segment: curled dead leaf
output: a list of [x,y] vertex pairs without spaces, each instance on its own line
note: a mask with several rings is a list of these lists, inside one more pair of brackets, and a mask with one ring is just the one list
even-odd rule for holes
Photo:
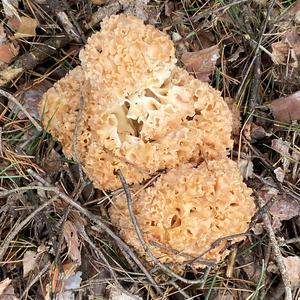
[[29,250],[27,250],[24,254],[22,262],[23,264],[23,277],[27,277],[30,271],[34,270],[36,266],[37,258],[38,260],[39,255],[37,252]]
[[300,50],[300,35],[299,35],[296,27],[291,28],[293,29],[288,30],[282,38],[281,41],[273,43],[272,46],[272,58],[275,63],[280,64],[288,64],[292,67],[297,68],[299,65],[298,58],[299,60]]
[[286,266],[288,278],[293,288],[299,288],[300,286],[300,257],[298,256],[289,256],[285,258],[283,258],[283,259],[285,266]]
[[240,171],[240,173],[243,177],[246,181],[247,180],[253,176],[253,164],[251,160],[249,159],[240,159],[238,163]]
[[218,46],[214,44],[214,46],[194,52],[187,52],[182,55],[181,60],[185,66],[188,72],[192,74],[198,79],[206,82],[210,81],[209,76],[213,74],[215,66],[217,60],[220,56]]
[[[40,119],[40,115],[38,107],[44,93],[52,86],[51,82],[47,80],[43,80],[43,81],[34,84],[30,81],[28,85],[27,84],[20,87],[17,97],[18,100],[29,113],[33,118]],[[10,101],[8,102],[8,106],[12,111],[18,110],[18,118],[22,119],[26,118],[25,114],[21,111],[20,112],[17,106],[16,106],[14,102]]]
[[285,173],[286,174],[284,170],[280,167],[279,167],[275,169],[274,168],[274,172],[276,177],[279,182],[283,182],[285,177]]
[[286,97],[282,97],[272,101],[272,102],[267,105],[271,111],[272,114],[275,120],[282,122],[286,122],[288,123],[294,120],[299,120],[300,118],[300,91],[297,91],[297,92]]
[[9,21],[10,25],[16,30],[16,34],[15,32],[14,36],[17,39],[27,37],[36,36],[36,28],[38,24],[38,22],[36,19],[29,17],[27,17],[23,16],[19,18],[15,17],[10,18]]
[[81,281],[81,277],[82,273],[80,272],[75,272],[77,265],[72,263],[66,263],[62,266],[62,270],[58,267],[57,266],[52,268],[50,275],[52,279],[51,282],[51,291],[57,293],[58,295],[58,299],[62,300],[66,300],[75,299],[74,291],[72,290],[80,288]]
[[69,254],[72,260],[79,265],[81,264],[81,257],[80,248],[77,230],[76,228],[71,221],[67,220],[64,225],[63,231],[64,237],[65,239],[69,250]]
[[292,198],[278,192],[278,190],[269,186],[265,186],[257,192],[261,197],[264,203],[265,204],[272,200],[273,204],[269,207],[269,211],[272,216],[272,225],[275,230],[278,230],[281,226],[281,222],[285,220],[289,220],[295,217],[300,215],[300,204]]
[[18,53],[18,47],[13,44],[7,37],[3,24],[0,24],[0,66],[3,64],[9,64]]
[[12,44],[14,43],[8,43],[10,44],[6,44],[0,45],[0,61],[4,63],[9,64],[18,53],[18,48],[17,48]]
[[13,286],[11,284],[11,279],[7,278],[0,282],[0,300],[16,300],[18,299],[15,295]]

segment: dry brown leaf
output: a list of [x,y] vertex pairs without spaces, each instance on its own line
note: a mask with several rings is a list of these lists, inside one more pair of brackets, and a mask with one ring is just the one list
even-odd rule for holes
[[4,63],[9,64],[18,53],[18,49],[11,43],[7,44],[0,45],[0,61]]
[[246,181],[247,180],[253,176],[253,164],[251,160],[249,159],[240,159],[238,163],[240,171],[240,173],[243,177]]
[[182,63],[184,64],[188,72],[192,74],[197,78],[202,81],[206,82],[210,81],[209,76],[214,73],[214,70],[216,62],[219,57],[219,50],[217,45],[195,52],[188,52],[183,54],[181,58]]
[[96,5],[101,5],[106,3],[106,0],[91,0],[92,3]]
[[[76,290],[80,288],[82,272],[75,272],[77,265],[73,263],[65,263],[62,267],[62,273],[58,267],[52,268],[50,275],[51,279],[51,289],[53,293],[54,291],[58,294],[58,299],[62,300],[66,300],[75,299],[73,290]],[[50,297],[48,298],[45,299],[50,299]]]
[[299,216],[300,212],[300,206],[298,202],[291,198],[288,198],[280,194],[276,196],[276,200],[274,204],[270,207],[269,211],[273,217],[279,219],[279,221],[288,220],[294,217]]
[[22,262],[23,266],[23,277],[26,278],[30,271],[31,271],[35,269],[37,260],[39,256],[39,255],[37,252],[29,250],[27,250],[24,254]]
[[287,271],[287,274],[293,288],[299,288],[300,286],[300,257],[298,256],[287,256],[289,257],[283,258]]
[[273,116],[275,120],[282,122],[286,122],[288,123],[294,120],[299,120],[300,118],[300,91],[297,91],[297,92],[286,97],[282,97],[272,101],[272,102],[267,105],[271,111]]
[[291,28],[293,29],[288,30],[282,38],[281,41],[273,43],[272,46],[272,58],[275,63],[282,64],[289,64],[291,67],[296,68],[299,66],[298,58],[300,54],[300,37],[299,35],[296,27]]
[[[32,85],[32,81],[29,85],[21,86],[19,90],[22,91],[18,94],[17,98],[19,101],[23,106],[29,113],[33,118],[40,119],[40,114],[38,108],[40,102],[44,93],[52,86],[51,82],[47,80],[44,80],[36,84]],[[11,101],[9,101],[8,106],[11,110],[16,111],[14,110],[18,109],[15,104]],[[22,119],[26,118],[25,114],[21,111],[19,111],[18,114],[18,118]]]
[[18,53],[18,47],[15,47],[13,43],[8,40],[3,24],[0,24],[0,67],[3,63],[5,64],[9,64],[12,60]]
[[274,169],[274,173],[278,181],[282,183],[284,180],[286,173],[281,167],[277,167],[279,168]]
[[11,284],[11,279],[7,278],[6,279],[0,282],[0,300],[17,300],[17,297],[15,295],[13,286]]
[[269,211],[272,216],[273,221],[272,225],[275,230],[279,229],[281,226],[281,222],[285,220],[290,220],[290,219],[300,215],[300,204],[292,198],[282,194],[280,194],[278,190],[269,186],[264,186],[258,193],[262,198],[265,204],[270,201],[273,201],[273,204],[270,206]]
[[17,39],[27,37],[36,36],[36,28],[38,24],[38,22],[36,19],[29,17],[22,16],[18,21],[16,18],[12,18],[11,17],[10,22],[15,30],[16,30],[16,34],[15,32],[14,36]]
[[7,278],[6,279],[0,282],[0,295],[2,295],[5,289],[10,285],[11,281],[11,279]]
[[64,225],[63,231],[64,237],[66,241],[69,251],[70,256],[73,261],[79,265],[81,264],[81,257],[80,248],[77,230],[76,228],[71,221],[67,220]]

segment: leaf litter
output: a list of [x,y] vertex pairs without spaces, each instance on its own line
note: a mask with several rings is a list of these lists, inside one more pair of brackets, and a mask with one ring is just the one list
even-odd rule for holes
[[[47,37],[62,38],[67,32],[55,20],[55,8],[65,12],[74,28],[88,23],[95,12],[121,12],[138,15],[163,30],[173,38],[180,61],[190,73],[220,90],[230,106],[236,125],[233,132],[235,143],[231,156],[235,159],[240,158],[240,168],[245,180],[261,198],[271,219],[292,288],[299,288],[299,242],[285,245],[284,241],[298,238],[300,209],[296,195],[299,191],[299,114],[299,73],[300,44],[299,31],[300,1],[290,8],[284,2],[276,1],[261,42],[258,38],[271,1],[251,1],[239,4],[215,1],[168,1],[159,7],[148,1],[91,1],[92,5],[81,2],[71,4],[70,10],[63,6],[55,7],[55,1],[32,1],[29,6],[24,2],[3,0],[3,21],[0,28],[0,71],[4,70],[13,80],[4,88],[10,91],[34,118],[39,119],[37,108],[42,95],[56,79],[53,70],[64,74],[78,64],[77,51],[71,51],[72,47],[80,48],[79,41],[58,46],[56,53],[49,55],[46,61],[40,61],[16,76],[10,66],[19,67],[31,61],[18,61],[24,55],[30,57],[30,51],[48,43]],[[68,205],[47,190],[39,189],[35,192],[13,193],[14,198],[0,198],[2,209],[0,234],[2,241],[12,225],[50,198],[54,196],[53,204],[23,228],[5,258],[13,262],[1,266],[6,273],[0,273],[0,299],[17,299],[35,276],[39,279],[30,287],[28,297],[50,299],[53,292],[59,299],[76,299],[79,290],[91,296],[94,290],[111,299],[139,298],[158,299],[147,279],[108,236],[87,218],[75,211],[70,211],[68,220],[62,221]],[[37,166],[43,177],[80,203],[89,211],[98,215],[109,224],[107,208],[119,192],[95,191],[91,183],[81,181],[79,171],[74,172],[75,163],[70,161],[63,156],[60,146],[47,133],[35,134],[26,116],[11,103],[2,102],[0,125],[0,145],[6,155],[1,163],[1,169],[9,168],[0,177],[2,189],[26,188],[39,184],[34,178],[24,177],[26,168]],[[162,280],[164,292],[172,300],[178,297],[206,299],[250,299],[267,294],[271,300],[277,287],[282,287],[279,271],[260,210],[257,219],[246,241],[239,245],[237,257],[234,262],[232,278],[225,278],[226,260],[210,270],[202,286],[189,286],[175,280],[171,283],[168,278],[152,269],[157,279]],[[260,50],[261,58],[260,68],[254,69],[251,62],[257,45]],[[254,114],[249,117],[249,108],[255,91],[257,95]],[[262,260],[268,265],[267,271],[274,265],[277,273],[276,277],[270,272],[263,273]],[[187,278],[193,278],[204,273],[186,268]],[[89,184],[89,204],[85,203],[83,192],[85,184]],[[45,243],[47,257],[44,261],[38,248]],[[51,263],[51,268],[42,273],[42,268]],[[244,79],[246,79],[238,97],[237,92]],[[90,238],[89,243],[82,238],[83,234]],[[127,293],[118,288],[118,280]],[[12,298],[2,298],[3,291]],[[17,276],[15,270],[22,275],[23,279]],[[256,85],[255,77],[261,77]],[[100,29],[98,25],[92,30]]]

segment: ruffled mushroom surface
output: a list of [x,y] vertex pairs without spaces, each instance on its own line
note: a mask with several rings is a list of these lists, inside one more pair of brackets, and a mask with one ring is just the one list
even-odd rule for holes
[[[144,238],[150,249],[161,262],[168,262],[180,264],[204,253],[202,259],[214,259],[219,260],[228,254],[227,250],[221,252],[227,241],[221,242],[216,248],[210,249],[212,243],[219,239],[233,234],[245,232],[255,211],[255,206],[251,195],[252,191],[243,182],[236,163],[227,158],[223,159],[204,162],[196,168],[191,165],[186,164],[170,171],[159,178],[152,187],[148,187],[133,198],[133,209]],[[110,210],[111,219],[113,224],[118,227],[123,238],[143,255],[145,254],[131,221],[127,207],[126,196],[118,198]],[[240,237],[233,240],[235,242],[244,238]]]
[[225,156],[232,145],[231,134],[232,119],[229,109],[217,90],[191,76],[184,70],[175,66],[174,47],[168,36],[150,25],[144,25],[142,21],[132,16],[119,15],[103,20],[101,31],[91,36],[87,44],[80,54],[82,65],[71,72],[44,95],[43,106],[47,107],[43,125],[49,124],[49,131],[62,143],[65,154],[69,157],[73,156],[72,139],[79,107],[80,97],[84,97],[84,110],[77,137],[76,147],[85,170],[94,183],[96,187],[107,190],[113,190],[121,186],[113,170],[122,169],[129,184],[139,183],[148,178],[156,172],[173,168],[183,163],[197,164],[205,159],[215,159]]
[[160,86],[164,80],[170,76],[171,71],[174,67],[176,62],[175,54],[175,50],[172,42],[166,34],[158,30],[153,26],[144,24],[142,20],[132,16],[116,15],[105,19],[101,24],[101,31],[94,34],[89,38],[84,50],[80,54],[80,58],[85,74],[85,78],[91,82],[95,97],[106,98],[106,102],[102,102],[103,106],[116,98],[118,99],[123,97],[143,90],[144,88]]
[[[142,92],[119,100],[105,110],[100,106],[95,106],[95,113],[90,119],[89,125],[92,129],[92,141],[86,156],[85,166],[88,173],[96,185],[109,189],[114,189],[120,186],[119,179],[112,174],[115,169],[122,169],[129,184],[140,182],[159,170],[167,170],[188,162],[197,164],[204,159],[214,159],[226,156],[228,149],[232,146],[231,135],[232,120],[230,111],[218,92],[207,84],[200,81],[191,76],[183,69],[176,67],[169,78],[159,87],[146,89]],[[96,164],[100,168],[94,168]]]
[[[53,87],[48,90],[44,95],[40,107],[42,117],[42,121],[47,130],[57,139],[62,143],[65,155],[70,158],[74,156],[73,142],[75,129],[78,118],[77,118],[80,107],[80,98],[82,95],[82,86],[84,77],[82,68],[79,66],[72,70],[63,78],[55,83]],[[78,127],[78,131],[76,145],[78,149],[78,153],[83,154],[85,153],[86,145],[90,144],[90,133],[87,129],[88,127],[83,117],[81,121]]]

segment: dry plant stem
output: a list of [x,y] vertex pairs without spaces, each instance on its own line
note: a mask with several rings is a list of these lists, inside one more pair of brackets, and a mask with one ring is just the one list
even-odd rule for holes
[[41,132],[43,130],[42,128],[37,122],[23,106],[14,96],[7,92],[1,89],[0,90],[0,94],[2,95],[14,103],[27,117],[35,127],[37,130],[37,131]]
[[20,298],[20,300],[23,299],[27,299],[28,293],[31,287],[47,272],[50,267],[51,264],[48,262],[36,276],[31,281],[27,286],[25,290],[23,292]]
[[[56,253],[54,261],[54,266],[58,265],[59,269],[59,272],[63,272],[63,270],[60,258],[60,251],[62,247],[64,239],[63,231],[63,227],[66,221],[70,210],[70,206],[68,206],[63,216],[62,223],[62,228],[59,235],[58,239],[58,243],[55,242],[55,246],[57,246],[53,249],[57,252]],[[53,293],[55,296],[57,293],[57,291],[59,287],[59,280],[57,280],[56,283]]]
[[[173,288],[176,288],[179,293],[185,298],[183,299],[189,299],[190,297],[176,282],[172,281],[170,282],[169,283],[175,287]],[[171,294],[175,294],[174,292]]]
[[298,243],[300,242],[300,237],[295,237],[297,238],[294,238],[282,241],[283,242],[279,242],[279,245],[282,246],[287,245],[285,244]]
[[247,66],[247,70],[243,77],[236,95],[236,99],[239,99],[245,83],[247,79],[251,69],[260,51],[260,46],[262,42],[263,38],[267,25],[269,21],[269,17],[275,2],[275,0],[272,0],[272,1],[269,6],[268,9],[265,19],[263,27],[260,33],[260,37],[257,43],[255,51],[252,59],[248,67]]
[[[67,45],[72,39],[67,35],[62,35],[46,40],[43,44],[39,44],[35,49],[22,55],[12,64],[7,68],[0,71],[0,88],[7,84],[12,80],[16,78],[21,74],[26,71],[30,69],[34,69],[38,65],[43,62],[54,54],[55,54],[57,50]],[[96,25],[107,16],[115,14],[121,10],[121,5],[116,5],[108,4],[107,6],[101,7],[98,11],[93,14],[91,22],[90,22],[83,27],[83,31],[85,32]]]
[[[189,262],[188,264],[192,266],[193,264],[201,262],[202,264],[203,260],[203,259],[200,258],[202,257],[211,250],[218,246],[222,241],[224,241],[232,239],[243,236],[248,236],[253,235],[245,231],[245,233],[241,233],[233,234],[228,236],[222,237],[218,239],[211,244],[210,248],[205,251],[202,253],[197,257],[190,261]],[[207,264],[209,266],[211,266],[215,264],[212,262]],[[208,262],[210,262],[209,260]]]
[[108,1],[108,5],[104,6],[99,8],[98,11],[93,14],[90,21],[85,27],[86,28],[91,28],[98,24],[98,23],[106,17],[116,14],[121,11],[122,7],[120,3],[117,1]]
[[54,192],[58,189],[55,187],[51,187],[35,186],[31,185],[33,186],[27,186],[14,189],[8,190],[0,191],[0,198],[3,198],[15,193],[23,191],[34,190],[50,191]]
[[114,281],[114,284],[116,284],[118,289],[119,289],[124,293],[128,295],[129,297],[133,297],[133,299],[137,299],[138,300],[139,298],[130,293],[127,292],[126,289],[123,288],[121,284],[120,284],[116,274],[113,268],[111,268],[110,264],[107,260],[105,256],[99,248],[93,243],[89,237],[85,232],[81,232],[82,237],[86,240],[100,258],[103,262],[107,268],[111,276]]
[[118,243],[118,245],[124,249],[145,275],[149,281],[155,288],[160,295],[164,295],[161,289],[157,284],[146,268],[144,267],[142,263],[125,242],[118,236],[106,225],[96,216],[83,207],[72,199],[69,196],[62,192],[57,188],[52,186],[45,180],[35,172],[29,168],[27,171],[31,176],[37,180],[43,185],[47,187],[59,197],[74,208],[76,208],[80,213],[84,215],[91,220]]
[[203,281],[201,285],[200,284],[200,289],[204,289],[205,285],[206,282],[210,272],[212,268],[211,266],[208,266],[205,271],[203,277]]
[[120,169],[118,169],[117,172],[123,187],[126,196],[129,214],[135,230],[139,240],[144,250],[156,266],[158,267],[168,275],[173,277],[187,284],[201,284],[203,279],[199,280],[189,280],[177,274],[168,268],[160,262],[150,250],[148,246],[144,240],[140,229],[136,218],[133,211],[132,204],[131,194],[129,190],[129,187]]
[[[283,260],[283,257],[274,232],[272,226],[270,217],[268,213],[266,212],[265,211],[262,215],[264,225],[270,240],[271,245],[273,250],[274,256],[281,275],[285,290],[285,300],[292,300],[292,296],[291,285],[289,279],[288,280],[287,270]],[[260,202],[261,204],[260,198],[258,198],[258,203],[259,207],[261,207]]]
[[254,111],[255,108],[258,104],[259,88],[261,80],[261,71],[260,67],[261,63],[261,50],[259,49],[256,57],[255,58],[253,68],[253,72],[254,72],[252,84],[251,88],[251,92],[249,102],[249,111]]
[[208,13],[207,11],[206,11],[202,13],[198,13],[193,17],[190,18],[191,21],[196,22],[203,18],[208,17],[212,14],[223,13],[231,7],[245,2],[247,2],[250,0],[238,0],[230,3],[217,9],[209,9]]
[[16,61],[7,68],[1,71],[0,72],[0,87],[4,86],[24,72],[30,69],[34,69],[37,65],[43,62],[48,58],[55,54],[57,50],[67,45],[71,40],[68,36],[63,35],[58,37],[48,39],[44,44],[39,44],[35,49],[30,52],[28,52],[19,57]]
[[31,221],[31,219],[35,217],[38,213],[53,202],[53,199],[51,199],[49,200],[36,209],[29,215],[19,224],[12,229],[7,235],[2,243],[0,247],[0,261],[2,261],[7,249],[8,248],[10,243],[23,228],[24,227],[25,227],[27,223]]
[[71,40],[75,40],[75,41],[80,43],[81,41],[81,39],[77,32],[77,31],[74,27],[74,26],[68,17],[68,16],[64,11],[60,11],[56,13],[57,19],[58,17],[59,22]]
[[0,157],[3,157],[3,150],[2,139],[2,135],[3,129],[0,125]]
[[83,31],[81,27],[74,16],[69,4],[66,0],[62,0],[63,4],[64,5],[68,15],[74,25],[74,26],[76,30],[75,32],[80,36],[81,42],[85,43],[86,42],[86,38]]
[[80,101],[80,106],[78,112],[76,116],[76,121],[75,128],[73,133],[72,142],[72,150],[74,158],[78,165],[80,178],[81,182],[84,183],[84,177],[82,167],[79,160],[79,157],[77,149],[77,144],[78,134],[80,123],[81,121],[84,108],[84,99],[81,92]]

